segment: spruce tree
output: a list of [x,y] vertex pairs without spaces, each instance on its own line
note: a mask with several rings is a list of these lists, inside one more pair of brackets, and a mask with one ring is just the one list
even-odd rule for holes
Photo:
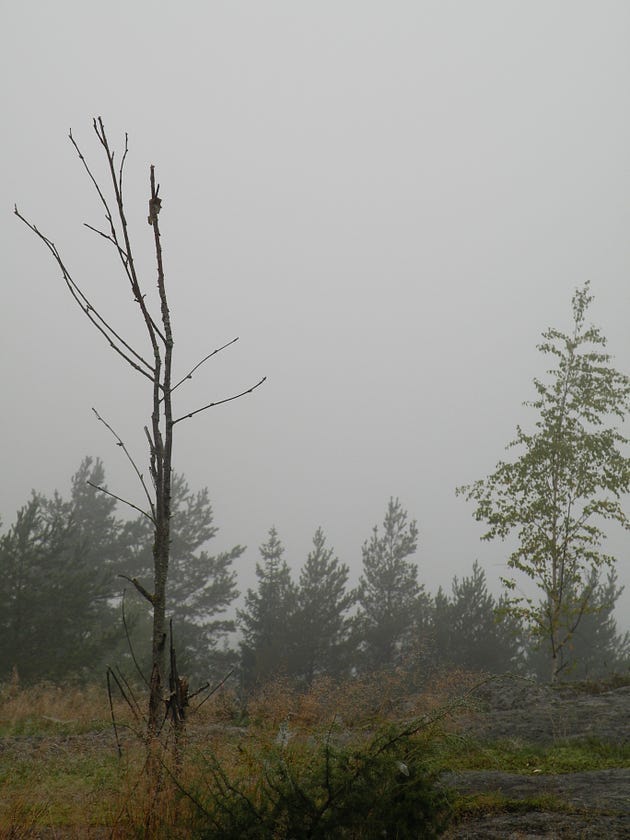
[[97,489],[101,487],[106,490],[105,469],[101,459],[88,456],[83,459],[77,471],[72,477],[70,501],[72,521],[80,533],[84,546],[93,563],[95,570],[113,570],[120,554],[122,522],[116,517],[117,507],[116,499]]
[[114,591],[111,566],[112,550],[117,538],[117,525],[111,514],[115,500],[98,498],[102,494],[85,484],[87,477],[98,479],[103,486],[102,464],[85,458],[73,479],[71,500],[65,502],[58,492],[50,499],[34,492],[29,502],[18,511],[15,523],[0,540],[0,632],[5,640],[0,657],[0,671],[6,675],[15,666],[23,679],[30,681],[45,679],[61,681],[69,677],[82,678],[94,677],[119,639],[115,629],[115,613],[111,604],[111,596]]
[[[561,651],[559,675],[571,679],[602,679],[616,672],[627,672],[630,662],[630,632],[619,633],[614,613],[616,603],[623,590],[618,584],[616,569],[611,569],[602,581],[593,572],[590,584],[592,588],[590,608],[582,617],[568,644]],[[529,640],[527,663],[531,673],[542,680],[548,677],[546,665],[549,659],[549,652],[547,642],[534,634]]]
[[14,667],[22,680],[51,679],[50,656],[50,644],[54,636],[58,605],[53,600],[47,580],[47,571],[57,552],[57,546],[64,541],[46,527],[42,515],[40,501],[35,494],[17,513],[15,521],[0,540],[0,633],[4,642],[0,647],[0,678],[6,680]]
[[522,640],[522,629],[518,620],[504,610],[505,602],[504,597],[497,599],[488,591],[485,573],[476,560],[471,575],[460,579],[453,577],[451,598],[440,589],[434,601],[433,618],[433,633],[436,659],[438,663],[498,674],[518,670],[521,664]]
[[375,668],[391,665],[404,654],[413,640],[418,600],[422,593],[418,580],[418,570],[416,564],[409,559],[417,549],[418,528],[415,521],[409,521],[407,512],[403,509],[399,500],[391,498],[389,502],[381,535],[377,525],[373,530],[372,537],[364,543],[362,550],[363,568],[357,592],[358,612],[354,621],[354,633],[365,668]]
[[[200,679],[218,675],[228,659],[223,649],[227,634],[234,631],[236,623],[223,615],[238,594],[233,563],[245,550],[239,545],[211,556],[205,547],[218,533],[207,488],[194,493],[183,475],[175,474],[172,481],[171,520],[171,540],[169,578],[170,606],[167,617],[173,619],[174,644],[180,673]],[[152,526],[144,516],[127,524],[123,535],[126,541],[125,556],[122,565],[140,580],[150,580],[152,562]],[[143,646],[138,644],[140,632],[136,634],[135,647],[139,649]],[[147,626],[146,622],[140,622],[140,629]]]
[[257,589],[248,589],[243,610],[237,610],[238,622],[243,633],[243,640],[241,644],[241,663],[244,687],[249,688],[278,674],[286,674],[291,668],[295,646],[292,634],[297,598],[296,588],[292,580],[289,567],[283,557],[284,548],[276,530],[273,526],[269,532],[268,540],[259,547],[261,562],[256,563]]
[[293,672],[309,683],[319,674],[339,674],[347,664],[349,624],[348,611],[354,602],[354,594],[347,591],[349,568],[334,555],[333,549],[326,546],[326,539],[322,529],[318,528],[313,538],[313,547],[300,573],[297,595],[297,606],[294,623],[294,638],[295,644]]

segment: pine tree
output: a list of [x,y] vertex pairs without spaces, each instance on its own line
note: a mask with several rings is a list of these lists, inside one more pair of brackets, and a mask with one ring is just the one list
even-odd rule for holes
[[392,498],[389,502],[383,525],[382,536],[375,525],[371,539],[364,543],[362,550],[363,560],[363,570],[357,591],[358,611],[354,623],[354,634],[362,654],[364,667],[376,668],[393,664],[405,651],[413,639],[418,600],[423,592],[417,581],[418,567],[408,558],[416,552],[418,529],[415,521],[408,521],[408,515],[398,500]]
[[52,677],[47,660],[58,607],[52,603],[44,582],[49,559],[55,555],[54,536],[46,528],[42,517],[40,500],[34,495],[17,513],[15,522],[0,540],[0,633],[4,642],[0,647],[0,677],[7,679],[13,668],[17,669],[21,678],[30,681]]
[[72,498],[67,502],[57,493],[50,499],[34,492],[29,502],[18,511],[15,523],[0,540],[0,566],[3,571],[0,581],[0,632],[6,641],[0,656],[0,672],[7,674],[15,666],[22,678],[28,681],[43,679],[61,681],[71,676],[86,678],[95,674],[117,641],[111,599],[113,589],[109,550],[116,538],[116,525],[111,515],[112,504],[98,505],[94,488],[84,489],[86,475],[98,479],[103,484],[102,464],[85,458],[73,479]]
[[354,594],[346,591],[349,570],[347,565],[340,562],[331,548],[326,548],[326,540],[322,529],[318,527],[313,539],[313,548],[301,570],[297,594],[297,606],[294,623],[294,635],[295,647],[292,672],[309,683],[319,674],[339,674],[347,663],[349,627],[351,622],[347,614],[354,601]]
[[116,515],[117,500],[96,488],[107,489],[104,466],[101,459],[87,456],[83,459],[77,471],[72,478],[70,500],[72,521],[82,538],[84,550],[88,552],[96,569],[113,569],[119,557],[121,545],[120,541],[122,525]]
[[450,598],[440,589],[435,599],[433,613],[435,656],[439,663],[499,674],[520,669],[522,629],[518,620],[505,611],[504,597],[497,599],[488,592],[485,574],[476,560],[470,576],[459,579],[455,577],[452,583],[452,593]]
[[428,628],[425,632],[429,640],[429,647],[434,665],[442,666],[446,664],[451,666],[455,658],[454,651],[454,642],[451,624],[451,602],[444,589],[440,586],[434,598],[431,599],[430,620]]
[[[218,675],[228,659],[223,649],[226,635],[235,630],[235,622],[225,618],[223,614],[238,595],[233,563],[245,550],[240,545],[211,556],[204,548],[218,533],[207,488],[196,493],[191,490],[184,476],[175,474],[172,481],[171,520],[171,543],[169,576],[170,608],[168,616],[173,619],[174,644],[180,673],[201,679]],[[152,526],[143,516],[127,524],[123,536],[127,543],[124,564],[127,574],[143,580],[151,579],[152,549]],[[136,638],[134,647],[140,649],[147,646]]]
[[[571,641],[562,649],[559,672],[562,676],[572,679],[601,679],[616,672],[627,671],[630,661],[630,633],[619,633],[614,613],[616,603],[624,588],[617,584],[617,574],[614,569],[609,571],[603,582],[593,572],[590,583],[592,594],[589,600],[590,608],[582,617],[577,628],[571,635]],[[541,680],[548,677],[546,665],[549,659],[548,646],[537,636],[531,636],[527,661],[530,671]]]
[[243,640],[241,644],[241,663],[244,687],[250,688],[276,674],[287,673],[293,661],[294,643],[291,633],[295,616],[297,594],[288,565],[283,558],[284,550],[276,529],[271,527],[267,541],[259,547],[262,562],[256,564],[257,588],[247,590],[244,609],[238,611],[238,621],[243,633]]

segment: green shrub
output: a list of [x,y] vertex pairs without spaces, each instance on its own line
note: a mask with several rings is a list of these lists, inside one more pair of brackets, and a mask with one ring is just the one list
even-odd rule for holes
[[429,838],[438,836],[447,824],[450,813],[449,798],[422,760],[427,744],[420,741],[411,729],[386,728],[362,741],[345,742],[348,734],[333,730],[304,738],[297,734],[282,743],[239,745],[238,772],[229,773],[214,757],[205,758],[207,786],[203,792],[189,794],[198,807],[196,836],[209,840],[244,840],[248,838],[274,838],[278,840],[322,840],[326,838]]

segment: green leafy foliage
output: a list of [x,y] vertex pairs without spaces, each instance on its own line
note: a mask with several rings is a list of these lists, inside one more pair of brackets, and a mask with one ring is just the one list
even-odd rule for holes
[[457,490],[477,505],[473,516],[489,525],[483,539],[505,538],[515,531],[519,543],[508,559],[508,567],[529,577],[543,593],[540,601],[518,593],[514,576],[503,580],[509,592],[509,609],[528,623],[532,632],[548,642],[552,680],[559,674],[561,651],[569,644],[584,615],[594,608],[592,572],[613,564],[615,559],[601,550],[606,535],[602,525],[607,519],[629,529],[630,525],[619,498],[630,490],[630,459],[623,453],[628,441],[618,430],[612,420],[623,420],[630,406],[630,378],[611,367],[611,357],[601,349],[607,342],[598,329],[585,323],[586,312],[592,300],[587,285],[573,295],[573,330],[568,334],[548,328],[538,349],[556,361],[547,381],[534,380],[538,398],[527,404],[539,412],[533,434],[517,427],[517,438],[507,447],[520,450],[514,461],[501,461],[489,477]]

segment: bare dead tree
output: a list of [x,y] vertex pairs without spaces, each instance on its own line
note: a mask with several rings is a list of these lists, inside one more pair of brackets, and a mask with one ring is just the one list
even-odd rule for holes
[[153,558],[154,562],[153,581],[146,586],[135,578],[126,578],[151,606],[153,618],[152,641],[152,669],[150,678],[147,732],[149,741],[156,738],[168,713],[173,687],[169,687],[166,675],[166,614],[170,543],[173,432],[177,424],[215,406],[237,399],[251,393],[266,381],[264,377],[244,390],[201,406],[178,416],[173,413],[173,393],[195,373],[200,366],[239,339],[234,338],[206,355],[182,377],[174,382],[173,371],[174,338],[165,280],[159,219],[162,203],[153,165],[150,166],[150,190],[148,222],[152,229],[157,275],[159,314],[152,312],[137,271],[129,231],[124,200],[124,174],[128,151],[128,135],[119,166],[115,165],[115,151],[110,147],[102,118],[93,119],[93,129],[106,157],[109,176],[109,190],[100,185],[71,132],[69,138],[97,194],[104,211],[106,226],[103,230],[86,223],[86,227],[108,242],[115,250],[141,316],[147,340],[147,348],[142,352],[131,345],[87,297],[79,283],[75,281],[55,244],[15,208],[15,213],[46,246],[60,270],[68,290],[89,321],[121,358],[152,385],[152,402],[151,421],[143,428],[148,442],[150,486],[120,437],[94,408],[97,419],[107,427],[123,450],[141,485],[146,504],[142,507],[118,496],[110,495],[146,516],[152,524],[154,531]]

